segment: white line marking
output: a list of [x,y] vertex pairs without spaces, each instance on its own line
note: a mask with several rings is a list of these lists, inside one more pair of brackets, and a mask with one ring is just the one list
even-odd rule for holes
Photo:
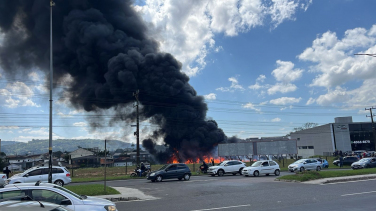
[[358,182],[369,181],[376,180],[376,179],[368,179],[364,180],[356,180],[352,181],[338,182],[329,183],[321,184],[319,185],[331,185],[338,184],[351,183]]
[[375,193],[376,191],[371,191],[369,192],[363,192],[359,193],[345,194],[340,196],[347,196],[358,195],[371,193]]
[[212,208],[207,209],[193,210],[191,211],[201,211],[214,210],[227,209],[232,208],[243,207],[250,206],[250,204],[246,204],[248,205],[244,205],[232,206],[226,207]]

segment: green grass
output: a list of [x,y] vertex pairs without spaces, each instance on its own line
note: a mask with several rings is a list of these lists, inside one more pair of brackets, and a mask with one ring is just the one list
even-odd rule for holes
[[106,193],[104,190],[104,185],[98,184],[92,184],[88,185],[84,185],[70,186],[65,186],[65,188],[79,195],[95,196],[98,195],[106,195],[121,194],[116,189],[106,186]]
[[299,172],[293,175],[287,175],[279,177],[278,179],[289,180],[294,180],[303,182],[304,181],[326,178],[339,177],[349,176],[360,175],[372,174],[376,174],[376,168],[372,168],[368,169],[354,170],[332,171],[319,171],[321,172],[311,171]]

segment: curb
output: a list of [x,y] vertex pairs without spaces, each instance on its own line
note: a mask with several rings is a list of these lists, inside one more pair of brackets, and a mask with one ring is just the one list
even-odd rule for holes
[[119,197],[113,198],[114,197],[110,198],[104,198],[113,202],[125,201],[129,201],[140,200],[139,198],[135,197]]
[[355,181],[360,180],[375,179],[376,179],[376,176],[372,175],[374,176],[367,176],[355,178],[351,178],[335,179],[332,180],[328,179],[328,180],[323,182],[323,184],[333,183],[340,182]]
[[297,180],[292,180],[278,179],[273,180],[276,181],[287,182],[291,182],[300,183],[302,182]]

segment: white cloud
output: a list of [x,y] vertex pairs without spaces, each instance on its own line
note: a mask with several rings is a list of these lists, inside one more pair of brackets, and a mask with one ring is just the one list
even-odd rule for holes
[[315,99],[311,97],[310,99],[309,97],[309,99],[306,104],[306,105],[310,105],[314,103],[316,100]]
[[223,33],[227,36],[236,36],[240,33],[247,32],[255,27],[264,25],[269,16],[274,29],[285,20],[293,20],[295,12],[299,9],[306,10],[310,1],[284,0],[273,0],[271,3],[260,0],[200,0],[192,1],[160,0],[146,0],[143,6],[135,6],[135,8],[149,25],[150,35],[160,43],[161,50],[172,54],[182,63],[183,71],[190,76],[196,75],[206,64],[206,56],[212,52],[217,52],[223,48],[215,46],[215,34],[219,33]]
[[289,61],[285,61],[277,60],[276,62],[278,66],[277,69],[273,70],[272,73],[276,80],[285,83],[289,83],[298,79],[302,76],[302,74],[303,70],[299,69],[294,69],[294,65],[293,63]]
[[281,120],[281,119],[277,117],[277,118],[272,119],[271,122],[280,122]]
[[17,126],[0,126],[0,130],[12,130],[19,129],[19,127]]
[[83,122],[77,122],[72,124],[74,125],[72,126],[83,127],[87,126],[87,123]]
[[[27,130],[23,130],[24,134],[25,133],[30,135],[22,135],[17,137],[12,140],[14,141],[27,142],[32,140],[33,139],[44,139],[48,138],[49,134],[49,132],[48,128],[42,127],[43,128]],[[54,139],[64,139],[65,137],[60,136],[54,133],[52,135],[53,140]]]
[[264,88],[264,86],[260,85],[257,83],[253,85],[251,85],[247,88],[254,90],[258,90]]
[[216,90],[224,92],[231,92],[238,91],[242,91],[246,90],[240,85],[239,86],[238,80],[234,77],[232,77],[228,79],[231,83],[231,86],[229,87],[221,87],[216,89]]
[[31,88],[26,85],[22,82],[15,82],[11,84],[6,84],[8,85],[4,89],[0,89],[0,104],[6,107],[11,108],[15,108],[21,106],[41,107],[37,104],[32,101],[32,97],[34,96],[34,93]]
[[261,109],[260,108],[256,108],[254,104],[250,103],[246,103],[248,104],[242,105],[243,108],[254,110],[259,113],[261,112]]
[[265,75],[259,75],[259,76],[256,80],[256,82],[260,81],[261,82],[265,82],[263,81],[267,78],[266,77]]
[[32,72],[28,74],[29,78],[33,81],[39,81],[40,79],[39,75],[35,72]]
[[271,95],[272,95],[278,92],[285,93],[294,91],[298,88],[295,85],[290,83],[286,84],[281,83],[277,83],[267,90],[268,94]]
[[268,101],[272,104],[277,105],[285,105],[289,104],[298,103],[300,102],[301,98],[287,97],[282,97],[280,98],[275,99]]
[[216,94],[212,93],[211,93],[207,95],[204,95],[204,98],[207,100],[215,100],[216,98]]

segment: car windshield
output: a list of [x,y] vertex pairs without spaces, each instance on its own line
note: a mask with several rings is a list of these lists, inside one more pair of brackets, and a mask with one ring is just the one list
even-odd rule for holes
[[222,163],[217,164],[217,166],[224,166],[224,162],[220,162]]
[[366,162],[370,160],[372,158],[364,158],[358,161],[359,162]]
[[165,170],[169,165],[170,164],[167,164],[163,166],[158,170]]
[[70,194],[71,195],[72,195],[77,198],[81,200],[83,199],[81,196],[69,190],[59,186],[55,186],[54,188],[61,190]]
[[254,163],[250,166],[253,167],[257,167],[261,165],[263,161],[258,161]]
[[303,163],[307,160],[299,160],[295,162],[293,163],[295,164]]

